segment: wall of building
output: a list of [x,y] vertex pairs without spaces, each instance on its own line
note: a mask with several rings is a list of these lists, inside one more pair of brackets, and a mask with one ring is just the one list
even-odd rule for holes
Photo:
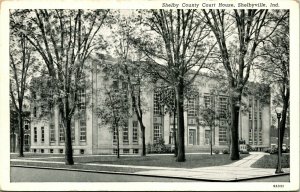
[[[110,154],[114,153],[116,149],[116,145],[113,141],[113,132],[110,126],[103,124],[97,113],[97,105],[99,105],[99,98],[104,97],[103,92],[104,86],[112,82],[97,67],[97,62],[93,61],[93,71],[87,76],[90,83],[86,91],[86,141],[80,141],[80,127],[77,115],[74,116],[75,124],[75,140],[73,143],[74,154],[80,154],[84,149],[84,154]],[[53,121],[55,129],[55,142],[50,142],[50,126],[49,121],[43,121],[33,118],[31,126],[31,142],[32,144],[31,151],[36,151],[38,154],[43,149],[44,153],[59,153],[64,151],[64,143],[59,142],[59,124],[58,111],[57,107],[54,111]],[[161,133],[166,144],[170,144],[170,133],[173,126],[168,113],[161,116],[154,116],[154,94],[153,90],[154,85],[150,85],[144,90],[143,95],[144,103],[148,104],[144,107],[146,112],[143,115],[143,122],[145,126],[146,144],[154,144],[154,124],[161,122]],[[185,139],[185,144],[187,149],[195,150],[206,149],[210,147],[205,136],[211,128],[195,123],[191,124],[188,119],[193,119],[198,122],[199,115],[192,117],[188,117],[188,113],[186,110],[184,113]],[[120,130],[120,145],[121,153],[128,153],[141,152],[142,142],[140,128],[138,125],[138,143],[133,143],[132,137],[133,133],[133,121],[137,121],[135,115],[128,119],[128,142],[123,143],[123,132]],[[212,90],[217,88],[219,82],[215,79],[201,76],[195,80],[194,85],[199,93],[197,100],[202,106],[204,103],[204,96],[212,94]],[[262,107],[262,139],[263,143],[258,147],[267,147],[270,143],[270,108],[267,104]],[[240,113],[239,134],[240,140],[245,140],[248,145],[249,141],[249,113]],[[219,148],[227,148],[227,142],[220,143],[220,132],[222,124],[227,125],[226,120],[218,121],[213,130],[213,146]],[[227,98],[227,95],[218,90],[214,93],[215,105],[215,110],[218,111],[219,103],[219,96]],[[45,128],[45,141],[41,143],[41,127]],[[37,142],[34,142],[34,127],[37,127]],[[247,104],[248,98],[243,96],[243,99]],[[76,111],[80,114],[81,112]]]

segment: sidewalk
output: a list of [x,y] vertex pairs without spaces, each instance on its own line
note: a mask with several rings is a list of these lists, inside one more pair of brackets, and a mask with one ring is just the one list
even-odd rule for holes
[[[105,164],[85,163],[81,165],[89,166],[119,168],[132,168],[138,170],[130,173],[131,174],[145,176],[167,177],[172,178],[181,178],[197,180],[214,181],[235,181],[248,179],[275,176],[279,174],[275,174],[275,169],[257,168],[251,168],[250,166],[263,156],[268,154],[264,153],[260,153],[254,152],[247,157],[228,165],[208,167],[194,168],[189,169],[185,168],[156,167],[152,166],[145,166],[123,165]],[[38,159],[11,159],[12,162],[26,162],[39,163],[47,165],[52,164],[65,164],[62,162],[56,162],[44,161],[40,158]],[[283,169],[285,174],[289,174],[290,171],[288,167],[287,169]],[[75,165],[80,165],[80,164],[75,163]],[[94,171],[97,172],[102,172],[100,171]]]

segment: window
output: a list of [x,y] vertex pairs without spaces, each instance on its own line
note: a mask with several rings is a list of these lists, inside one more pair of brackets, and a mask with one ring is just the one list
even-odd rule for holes
[[[169,143],[171,144],[174,144],[174,135],[175,137],[174,132],[174,127],[172,124],[170,127],[170,134],[169,141],[170,139]],[[175,124],[175,132],[176,136],[177,136],[176,132],[177,134],[177,127]]]
[[227,104],[228,100],[227,102],[227,97],[220,97],[219,100],[219,114],[221,119],[225,119],[227,115],[226,116],[227,112]]
[[60,142],[64,142],[65,141],[64,128],[62,123],[60,123],[59,126],[59,140]]
[[118,81],[113,81],[113,82],[112,86],[115,91],[118,91],[119,87],[118,85]]
[[37,142],[37,129],[38,128],[34,127],[34,142]]
[[38,151],[35,149],[33,149],[33,152],[36,153]]
[[50,153],[53,153],[53,149],[50,149]]
[[113,149],[113,154],[117,154],[118,149],[117,151],[117,149]]
[[41,149],[41,153],[44,153],[44,149]]
[[80,124],[79,122],[80,128],[80,141],[86,141],[86,120],[84,119],[80,119]]
[[160,97],[161,97],[159,93],[158,92],[154,90],[154,110],[153,108],[154,112],[153,110],[154,115],[159,115],[163,114],[161,112]]
[[44,127],[41,127],[41,142],[43,143],[45,138],[44,129]]
[[[170,115],[170,121],[169,121],[172,126],[174,123],[174,115]],[[175,125],[177,125],[177,117],[175,115]]]
[[40,110],[40,115],[44,115],[46,110],[46,108],[44,104],[41,104],[40,108],[41,112]]
[[208,145],[210,144],[210,130],[205,130],[205,144]]
[[188,111],[187,115],[190,116],[196,116],[196,99],[194,98],[190,99],[188,101]]
[[34,107],[33,112],[34,117],[37,117],[37,107]]
[[223,145],[227,144],[227,131],[226,126],[222,126],[225,125],[225,121],[224,123],[220,123],[219,132],[219,141],[220,145]]
[[29,128],[28,124],[25,125],[25,130],[28,130]]
[[113,137],[113,143],[116,143],[117,141],[117,128],[114,128]]
[[59,153],[63,154],[61,153],[63,153],[63,149],[59,149]]
[[55,128],[53,124],[51,124],[50,127],[50,142],[55,142]]
[[71,120],[71,137],[72,141],[75,141],[75,121],[73,120]]
[[162,137],[162,133],[161,126],[160,124],[155,124],[154,127],[154,142],[156,142]]
[[84,149],[80,149],[80,154],[84,154]]
[[133,142],[136,143],[138,142],[138,121],[133,121]]
[[32,98],[35,99],[36,99],[36,92],[33,91],[32,94]]
[[128,86],[128,83],[126,82],[122,82],[122,88],[123,90],[127,90]]
[[139,149],[133,149],[133,154],[138,154],[139,153]]
[[129,154],[129,149],[123,149],[123,154]]
[[204,98],[204,104],[206,108],[210,107],[212,103],[212,101],[211,103],[212,99],[209,95],[205,95]]
[[29,135],[25,134],[27,135],[24,135],[24,143],[25,145],[29,145]]
[[128,126],[125,125],[123,128],[123,142],[128,144]]
[[86,105],[85,107],[86,100],[85,102],[86,93],[85,95],[85,89],[80,89],[79,92],[79,110],[85,110]]

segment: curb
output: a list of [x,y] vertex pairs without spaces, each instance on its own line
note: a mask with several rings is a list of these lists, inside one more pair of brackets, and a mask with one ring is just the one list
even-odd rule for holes
[[124,172],[108,171],[102,171],[83,169],[61,168],[49,167],[34,166],[26,165],[12,165],[10,167],[32,168],[37,169],[57,170],[70,171],[84,172],[91,173],[114,174],[121,175],[140,176],[147,177],[166,178],[179,179],[181,179],[195,181],[217,182],[236,182],[249,180],[266,178],[282,176],[286,175],[290,175],[290,173],[281,173],[276,175],[272,175],[260,176],[250,178],[232,179],[225,180],[215,179],[210,179],[194,178],[188,177],[172,176],[156,175],[152,175],[133,173]]

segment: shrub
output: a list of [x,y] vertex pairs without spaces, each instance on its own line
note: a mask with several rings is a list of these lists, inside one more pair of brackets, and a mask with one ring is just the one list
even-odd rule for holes
[[215,150],[213,151],[215,154],[219,154],[219,150]]
[[267,148],[263,151],[266,153],[270,153],[271,149],[272,148]]
[[171,146],[167,146],[166,147],[165,142],[163,138],[159,138],[156,143],[152,144],[154,145],[148,144],[147,147],[147,151],[148,155],[150,153],[171,153],[172,151]]
[[229,151],[227,149],[223,149],[222,152],[224,154],[229,154]]

